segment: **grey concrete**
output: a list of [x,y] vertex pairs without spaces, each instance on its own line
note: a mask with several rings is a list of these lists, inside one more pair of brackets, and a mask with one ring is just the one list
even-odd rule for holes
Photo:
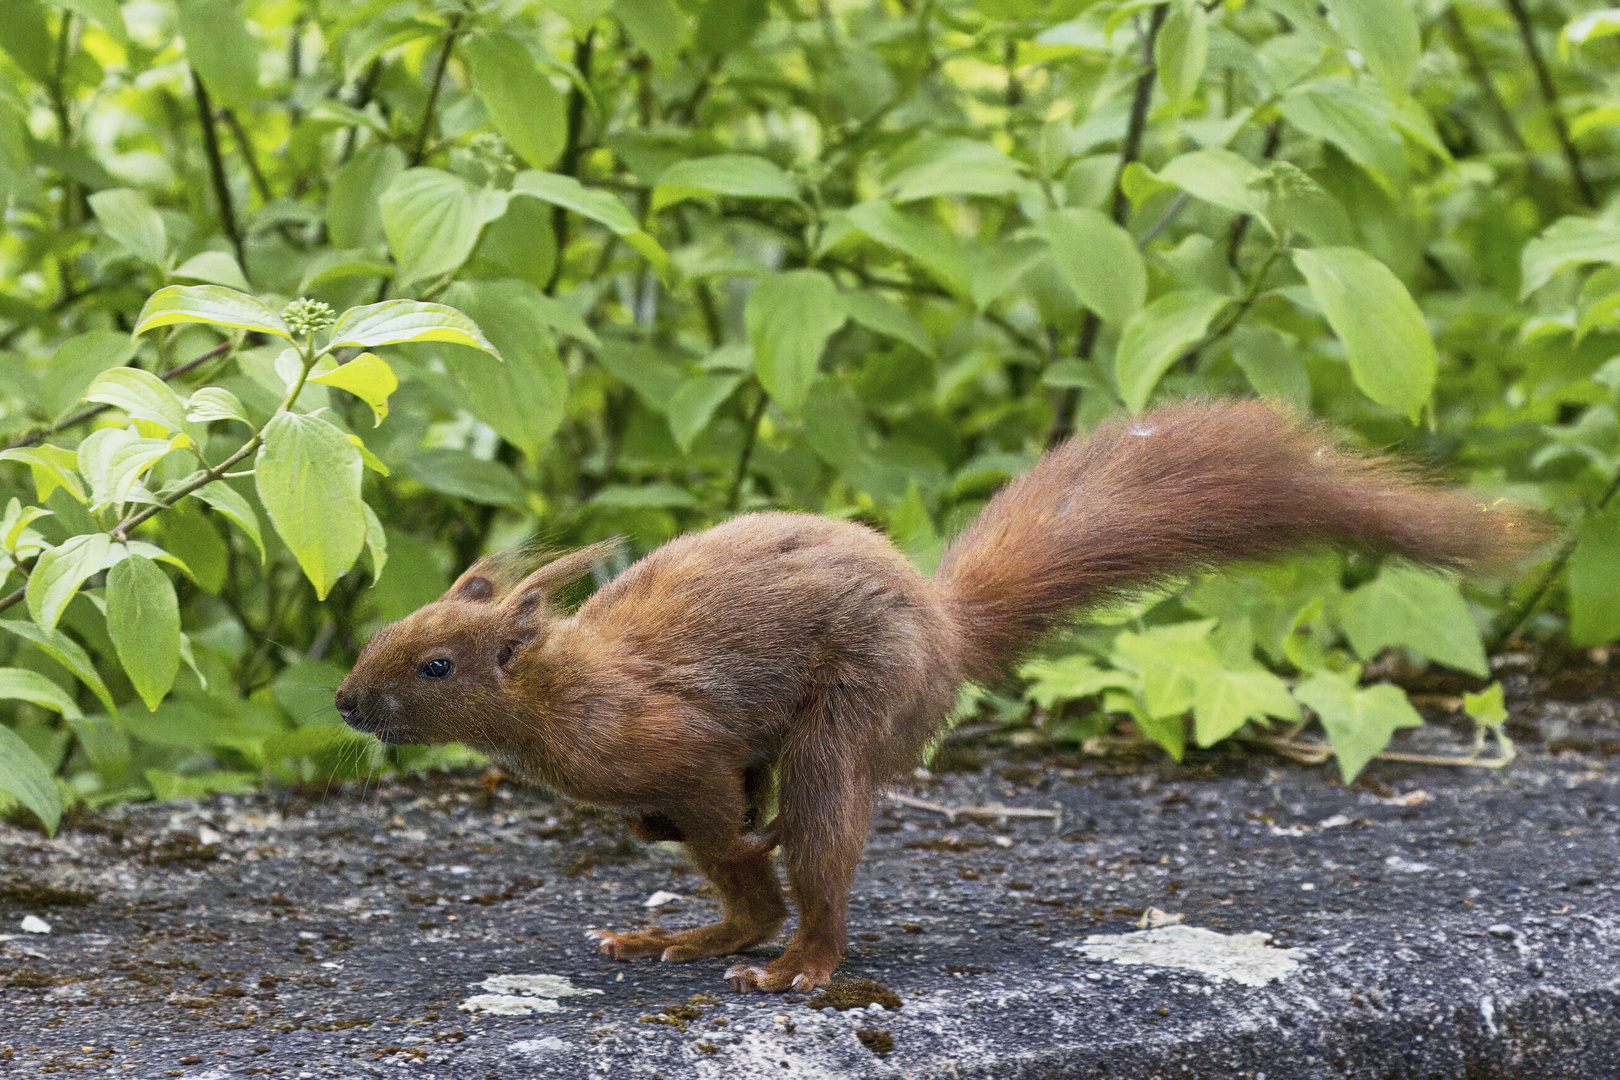
[[[614,822],[506,785],[490,796],[471,777],[408,781],[365,792],[278,794],[126,808],[74,824],[55,840],[6,825],[0,832],[0,1069],[5,1076],[553,1077],[1381,1077],[1620,1077],[1620,784],[1598,757],[1526,755],[1505,772],[1378,765],[1371,787],[1343,788],[1326,772],[1263,759],[1212,760],[1200,767],[1008,764],[913,785],[905,794],[958,808],[994,802],[1063,811],[1058,835],[1048,819],[952,824],[918,807],[885,806],[855,887],[847,977],[879,980],[900,995],[902,1008],[821,1012],[797,997],[736,996],[724,987],[722,959],[677,966],[599,957],[582,931],[656,916],[672,927],[708,920],[716,907],[672,848],[635,843]],[[1262,959],[1296,959],[1292,972],[1258,987],[1180,967],[1118,965],[1082,954],[1087,936],[1127,934],[1147,906],[1223,934],[1270,934]],[[583,994],[532,999],[553,1012],[508,1018],[458,1010],[499,974],[561,975]],[[684,897],[652,913],[642,903],[659,890]],[[25,915],[50,923],[48,935],[21,932]]]

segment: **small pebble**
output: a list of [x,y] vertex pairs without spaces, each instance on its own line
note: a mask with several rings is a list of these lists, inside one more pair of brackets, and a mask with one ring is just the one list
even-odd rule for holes
[[37,934],[50,934],[52,929],[51,924],[34,915],[27,915],[20,921],[20,928],[23,932]]

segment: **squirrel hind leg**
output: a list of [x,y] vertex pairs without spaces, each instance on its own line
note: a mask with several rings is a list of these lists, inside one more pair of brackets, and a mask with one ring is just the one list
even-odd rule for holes
[[725,975],[733,990],[806,993],[827,985],[846,953],[848,892],[867,837],[875,788],[856,764],[805,755],[805,768],[786,763],[782,789],[782,811],[772,826],[783,841],[786,870],[800,922],[783,956],[765,965],[735,964]]

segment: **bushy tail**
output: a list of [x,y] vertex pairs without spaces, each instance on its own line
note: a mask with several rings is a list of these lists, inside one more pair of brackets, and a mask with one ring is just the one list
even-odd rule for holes
[[959,621],[968,647],[963,670],[972,678],[989,678],[1066,614],[1160,579],[1230,561],[1262,558],[1320,543],[1398,554],[1428,564],[1456,568],[1498,563],[1525,553],[1546,537],[1538,520],[1512,506],[1488,506],[1461,492],[1425,485],[1397,464],[1341,450],[1323,429],[1256,401],[1178,405],[1107,423],[1048,452],[1031,470],[1001,489],[942,559],[936,582]]

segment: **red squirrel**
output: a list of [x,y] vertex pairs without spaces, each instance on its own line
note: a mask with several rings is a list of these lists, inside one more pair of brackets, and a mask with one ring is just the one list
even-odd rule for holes
[[993,496],[974,523],[949,546],[933,579],[923,576],[882,534],[856,523],[786,512],[749,513],[659,546],[567,615],[551,598],[607,552],[603,544],[568,553],[516,581],[508,559],[488,556],[463,573],[443,597],[372,636],[335,696],[345,722],[390,743],[464,742],[514,772],[589,803],[625,808],[642,838],[680,840],[722,899],[721,921],[695,929],[595,932],[601,951],[619,959],[658,953],[667,962],[734,954],[774,939],[789,913],[770,852],[779,844],[799,922],[789,945],[774,962],[736,964],[725,973],[733,989],[806,992],[826,984],[845,955],[847,895],[877,797],[889,780],[914,767],[967,679],[991,679],[1053,627],[1080,609],[1174,575],[1324,543],[1396,555],[1451,569],[1498,562],[1529,550],[1540,534],[1527,512],[1414,482],[1400,467],[1339,449],[1321,428],[1256,401],[1177,405],[1110,422],[1056,447]]

